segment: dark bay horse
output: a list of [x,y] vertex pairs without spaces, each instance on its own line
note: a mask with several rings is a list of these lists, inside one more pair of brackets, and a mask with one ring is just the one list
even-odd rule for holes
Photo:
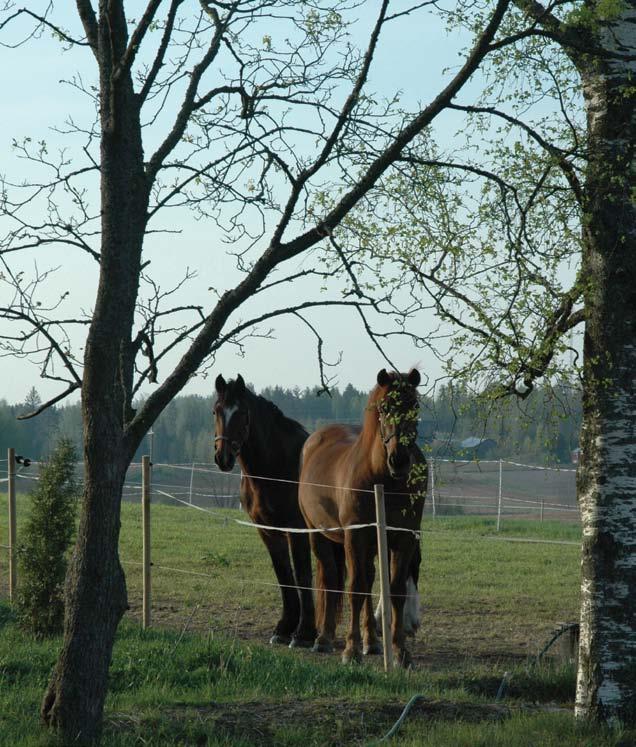
[[[285,416],[276,405],[248,390],[240,373],[236,379],[226,382],[222,375],[218,376],[215,383],[217,398],[214,408],[215,426],[215,462],[222,471],[231,471],[237,459],[243,472],[241,480],[241,504],[254,523],[274,527],[306,528],[298,503],[297,486],[301,451],[308,434],[301,424]],[[282,617],[275,627],[270,643],[288,644],[292,646],[311,646],[316,634],[312,585],[311,553],[308,535],[261,529],[257,529],[269,553],[281,591],[283,607]]]
[[[308,438],[303,449],[299,494],[299,503],[308,527],[320,529],[343,529],[312,534],[312,546],[317,562],[317,636],[314,651],[332,651],[346,570],[349,581],[351,616],[343,658],[344,662],[359,660],[360,654],[380,653],[370,593],[375,574],[374,561],[377,551],[376,528],[346,529],[350,525],[375,523],[373,484],[384,483],[387,525],[413,531],[388,531],[390,556],[390,588],[392,611],[392,644],[397,661],[404,666],[409,666],[410,656],[405,645],[404,612],[408,580],[419,557],[419,540],[414,532],[420,527],[427,481],[427,463],[416,443],[419,406],[416,388],[420,382],[420,374],[415,368],[407,374],[389,373],[383,369],[378,373],[376,386],[370,394],[362,427],[358,429],[343,425],[330,425],[318,430]],[[364,647],[361,646],[360,617],[364,607]]]

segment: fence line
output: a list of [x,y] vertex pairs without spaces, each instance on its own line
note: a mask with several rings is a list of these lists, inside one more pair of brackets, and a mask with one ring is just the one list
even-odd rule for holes
[[[524,464],[507,460],[487,460],[479,461],[430,459],[430,503],[434,518],[442,514],[445,508],[496,510],[498,518],[498,530],[504,508],[507,513],[527,513],[533,509],[541,509],[541,521],[545,512],[560,513],[578,513],[578,507],[540,499],[534,500],[506,496],[502,484],[503,465],[508,464],[514,467],[547,472],[572,473],[576,470],[562,469]],[[129,466],[134,469],[142,467],[142,484],[128,482],[123,485],[123,496],[136,498],[140,492],[148,497],[143,502],[145,532],[149,532],[150,522],[146,512],[150,506],[150,494],[159,495],[172,501],[208,514],[227,526],[230,521],[238,525],[271,531],[290,533],[306,533],[342,532],[346,530],[379,528],[379,521],[340,527],[304,528],[296,527],[275,527],[229,517],[221,513],[193,503],[193,498],[225,500],[235,495],[219,495],[217,491],[205,493],[195,489],[194,474],[221,476],[230,482],[242,477],[284,484],[304,484],[338,490],[338,486],[313,483],[302,483],[293,480],[238,473],[225,473],[216,468],[209,469],[207,463],[191,463],[182,465],[156,464],[154,468],[181,470],[190,474],[189,485],[176,485],[169,481],[150,485],[150,469],[144,485],[144,462],[149,459],[145,456],[141,463],[133,463]],[[499,464],[499,491],[492,504],[487,503],[489,496],[467,495],[449,495],[440,491],[440,483],[436,479],[436,463],[449,463],[458,465],[456,474],[464,476],[472,473],[461,469],[465,465]],[[151,591],[150,586],[150,537],[144,533],[143,555],[144,559],[144,587],[143,620],[145,626],[150,625]],[[16,543],[14,506],[10,511],[9,545],[0,545],[3,550],[9,550],[9,589],[11,598],[16,587],[15,558]],[[9,451],[10,456],[0,461],[7,464],[8,477],[0,478],[0,484],[9,483],[15,485],[16,478],[38,482],[38,475],[23,474],[26,467],[22,464],[16,469],[18,458]],[[195,575],[212,578],[209,574],[162,566],[154,566],[157,570]],[[419,539],[421,531],[400,527],[385,527],[389,531],[408,531]],[[281,584],[255,580],[249,580],[251,584],[260,584],[275,587]],[[290,588],[319,590],[315,587],[304,587],[289,584]],[[497,475],[494,471],[480,471],[480,475]],[[555,544],[577,544],[557,541],[540,541]],[[369,489],[355,489],[360,493],[374,493]],[[38,462],[32,460],[31,465],[38,467]],[[188,500],[181,500],[180,496],[187,496]],[[352,592],[337,590],[343,594]],[[84,481],[80,479],[78,485],[82,485]],[[226,485],[225,490],[232,488]]]
[[[306,586],[291,584],[280,584],[276,582],[270,582],[259,579],[242,579],[242,583],[248,583],[256,585],[279,588],[287,588],[299,590],[308,590],[316,592],[323,591],[348,595],[352,594],[355,595],[370,596],[378,599],[380,595],[376,592],[362,592],[352,591],[345,589],[334,589],[322,587]],[[186,575],[190,575],[214,580],[216,576],[198,571],[194,571],[164,566],[153,563],[151,568],[154,569]],[[121,562],[126,565],[144,566],[141,561],[123,560],[122,558]],[[407,599],[416,596],[412,594],[397,595],[392,595]]]
[[[377,522],[347,525],[342,527],[305,528],[293,527],[280,527],[267,525],[257,524],[253,522],[233,518],[229,520],[237,524],[270,531],[278,531],[286,533],[291,533],[306,534],[341,531],[357,529],[377,527]],[[182,500],[164,491],[156,490],[157,493],[174,500],[190,508],[193,508],[206,513],[216,515],[218,513]],[[402,531],[412,533],[415,537],[419,539],[420,531],[402,527],[387,526],[386,529],[390,531]]]

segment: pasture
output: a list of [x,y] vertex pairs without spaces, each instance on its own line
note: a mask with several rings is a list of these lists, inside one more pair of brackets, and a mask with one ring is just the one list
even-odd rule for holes
[[[422,573],[423,625],[410,645],[416,669],[383,674],[379,657],[347,668],[340,664],[343,624],[335,653],[325,656],[266,645],[280,608],[279,595],[265,549],[254,530],[234,523],[240,512],[222,509],[210,514],[178,506],[152,505],[153,630],[141,631],[141,514],[139,504],[124,503],[122,514],[121,555],[127,575],[130,609],[122,625],[112,668],[112,686],[107,705],[105,744],[252,744],[275,745],[370,744],[389,730],[412,694],[426,698],[415,706],[392,744],[468,745],[485,744],[616,744],[620,736],[577,730],[570,715],[574,691],[574,668],[547,655],[538,665],[534,659],[559,623],[578,618],[578,527],[558,522],[507,521],[504,531],[495,536],[493,519],[464,517],[425,519],[422,540]],[[27,639],[16,629],[7,603],[7,566],[4,554],[0,563],[1,620],[0,653],[0,744],[46,744],[35,717],[46,679],[56,654],[57,642],[39,643]],[[0,512],[0,545],[6,541],[6,513]],[[510,673],[503,698],[494,702],[505,672]],[[25,496],[19,496],[18,517],[25,518]],[[548,539],[550,544],[505,539]]]

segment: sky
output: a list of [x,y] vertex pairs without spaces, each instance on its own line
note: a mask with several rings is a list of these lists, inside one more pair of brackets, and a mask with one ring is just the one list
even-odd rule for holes
[[[79,122],[91,117],[91,104],[73,86],[61,82],[79,74],[86,83],[92,81],[95,73],[92,57],[86,49],[60,54],[60,46],[46,35],[14,49],[0,48],[0,65],[5,105],[4,115],[0,120],[0,147],[4,155],[0,170],[10,181],[19,182],[36,174],[11,148],[11,141],[28,135],[34,140],[46,139],[51,149],[62,139],[52,128],[61,126],[69,116]],[[458,67],[460,49],[468,42],[464,34],[450,34],[427,13],[391,26],[381,41],[371,73],[370,88],[387,97],[401,90],[403,104],[410,108],[433,97],[450,74],[443,69]],[[271,339],[247,339],[242,352],[228,345],[218,353],[208,376],[195,376],[182,392],[210,394],[217,372],[231,378],[239,372],[258,389],[276,385],[302,388],[319,385],[315,338],[303,323],[291,317],[274,321]],[[229,289],[239,277],[212,221],[197,220],[190,212],[178,211],[167,220],[178,223],[180,235],[156,235],[147,239],[147,250],[153,270],[165,288],[179,280],[187,268],[197,274],[187,287],[187,302],[210,308],[210,288]],[[363,391],[372,387],[378,370],[387,364],[365,333],[355,312],[323,309],[308,314],[308,319],[319,327],[325,346],[325,361],[338,363],[326,371],[341,388],[350,383]],[[63,268],[50,278],[50,294],[69,293],[67,309],[91,309],[97,281],[96,264],[84,254],[71,253],[67,250],[47,250],[27,258],[27,269]],[[37,367],[25,360],[0,357],[0,398],[20,403],[33,385],[45,400],[60,391],[60,386],[39,379]],[[402,371],[417,365],[425,377],[436,378],[442,371],[430,352],[416,349],[409,340],[395,338],[386,346],[390,357]],[[288,303],[319,293],[319,288],[296,284],[278,290],[276,300]],[[361,40],[372,22],[377,3],[365,5],[353,35]],[[54,16],[67,28],[78,34],[73,4],[59,5],[62,10]],[[146,3],[129,3],[129,15],[139,14]],[[423,317],[419,322],[422,330],[436,325],[435,319]],[[266,308],[257,300],[250,307],[256,315]],[[168,365],[159,368],[159,379],[168,372]],[[302,268],[312,258],[303,258],[297,267]],[[87,181],[87,189],[96,191],[96,184]],[[0,41],[7,42],[7,30]],[[0,235],[8,230],[2,225]]]

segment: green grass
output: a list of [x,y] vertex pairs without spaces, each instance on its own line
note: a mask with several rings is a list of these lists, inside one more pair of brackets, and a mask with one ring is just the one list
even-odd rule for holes
[[[209,635],[142,630],[127,622],[121,626],[114,654],[103,744],[117,746],[183,744],[232,745],[253,744],[280,745],[370,744],[389,730],[414,692],[423,696],[391,743],[395,745],[618,745],[620,735],[575,728],[572,717],[565,711],[549,712],[556,702],[567,707],[573,684],[573,668],[519,666],[511,670],[511,689],[501,703],[494,703],[494,688],[498,683],[490,668],[474,664],[456,667],[451,671],[422,669],[407,673],[399,671],[386,675],[371,666],[342,667],[334,659],[320,660],[310,655]],[[0,605],[0,745],[39,746],[56,743],[37,724],[36,713],[60,641],[37,642],[26,639],[15,626],[6,604]]]
[[[575,544],[544,544],[504,541],[526,538],[578,542],[578,526],[554,522],[507,520],[497,534],[493,518],[464,517],[426,518],[422,535],[423,557],[420,586],[422,592],[424,620],[413,651],[428,664],[443,660],[523,658],[537,654],[558,624],[578,618],[579,547]],[[246,516],[230,509],[209,514],[177,506],[152,505],[152,604],[153,626],[202,630],[266,642],[280,613],[279,593],[266,550],[254,529],[237,525],[232,519]],[[126,572],[130,607],[128,618],[141,619],[141,510],[138,504],[123,503],[120,554]],[[7,580],[6,550],[0,552],[0,595],[6,596]],[[18,497],[18,538],[26,512],[26,497]],[[0,511],[0,543],[6,543],[6,514]]]
[[[126,571],[131,609],[121,626],[113,660],[104,744],[310,745],[369,744],[389,730],[414,692],[427,699],[415,707],[391,745],[617,745],[620,736],[576,729],[570,714],[574,690],[574,669],[548,656],[539,666],[534,659],[559,623],[578,618],[579,549],[576,545],[499,541],[504,538],[578,542],[578,527],[554,522],[505,521],[499,534],[492,519],[461,516],[429,519],[424,523],[422,572],[423,624],[411,646],[417,669],[384,675],[377,660],[352,667],[340,666],[338,653],[325,657],[265,645],[280,610],[279,595],[264,547],[254,530],[235,524],[238,512],[220,511],[214,516],[174,506],[152,506],[153,631],[139,630],[141,599],[141,514],[139,505],[123,504],[120,554]],[[43,745],[48,738],[37,725],[38,708],[60,641],[41,643],[26,639],[15,626],[6,603],[0,610],[0,745]],[[0,553],[0,595],[6,596],[6,551]],[[505,671],[511,676],[502,703],[493,704]],[[18,500],[18,534],[26,512],[25,497]],[[6,514],[0,511],[0,543],[6,543]],[[545,712],[556,704],[565,711]]]

